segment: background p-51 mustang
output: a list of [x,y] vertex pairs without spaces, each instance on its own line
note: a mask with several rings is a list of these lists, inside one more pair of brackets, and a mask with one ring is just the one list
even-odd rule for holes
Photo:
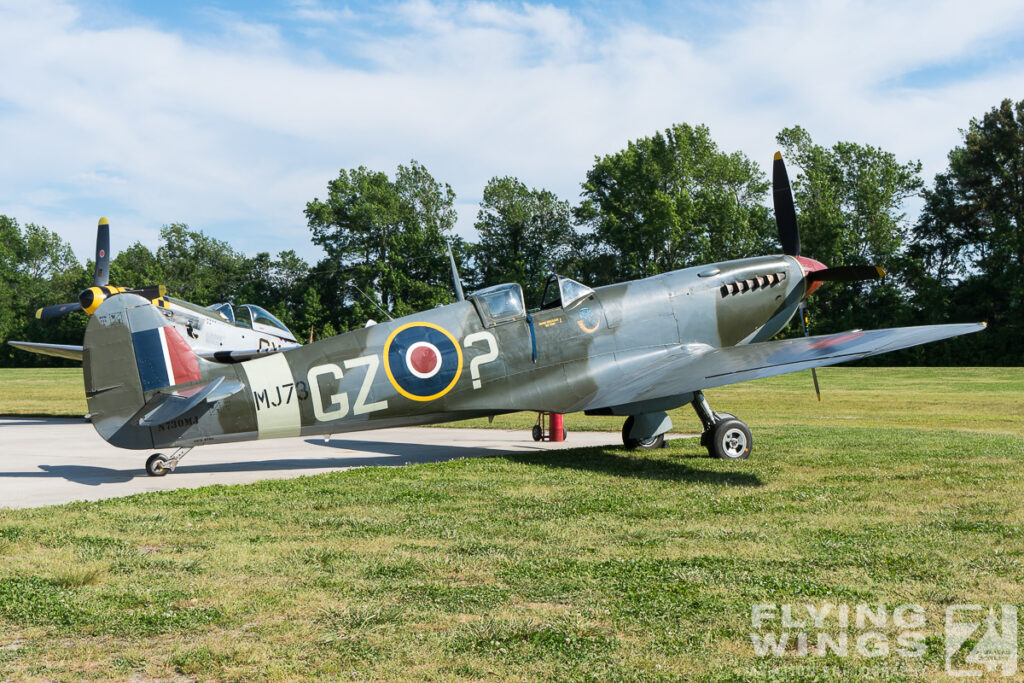
[[[46,320],[70,313],[81,312],[91,315],[109,298],[129,293],[148,298],[177,329],[193,351],[202,358],[219,362],[237,362],[299,345],[287,326],[262,307],[252,304],[234,306],[225,302],[205,307],[167,296],[162,284],[133,289],[109,285],[109,221],[105,217],[98,220],[93,285],[80,293],[76,302],[51,305],[38,309],[35,317]],[[8,341],[10,345],[28,352],[81,361],[83,354],[83,346],[17,341]]]

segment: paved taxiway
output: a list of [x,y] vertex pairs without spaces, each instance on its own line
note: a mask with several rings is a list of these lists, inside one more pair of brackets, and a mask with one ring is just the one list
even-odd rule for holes
[[205,446],[192,450],[175,471],[164,477],[148,477],[144,470],[145,459],[154,451],[129,451],[109,446],[83,419],[25,418],[0,418],[0,507],[32,507],[81,500],[94,500],[178,488],[194,488],[207,485],[247,483],[265,479],[280,479],[365,466],[392,466],[580,446],[620,445],[618,432],[573,432],[565,443],[534,442],[528,430],[428,428],[402,428],[337,435],[325,444],[323,438],[294,438]]

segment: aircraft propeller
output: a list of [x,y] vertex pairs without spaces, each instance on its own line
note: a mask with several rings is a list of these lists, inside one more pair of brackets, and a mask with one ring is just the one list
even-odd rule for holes
[[95,287],[107,285],[109,281],[109,246],[110,242],[109,227],[109,222],[106,217],[102,217],[99,221],[97,231],[95,262],[93,285]]
[[163,296],[167,289],[162,285],[132,289],[108,285],[109,279],[110,248],[109,221],[105,216],[98,221],[93,286],[80,292],[78,301],[74,302],[47,306],[37,310],[36,319],[46,320],[58,317],[67,313],[80,311],[92,314],[105,299],[116,294],[127,293],[137,294],[151,300]]
[[[781,153],[776,151],[773,163],[773,197],[776,221],[783,253],[795,257],[800,263],[808,284],[805,296],[799,306],[799,313],[803,326],[805,337],[810,336],[809,327],[809,315],[805,297],[812,294],[823,282],[851,282],[880,279],[887,273],[879,266],[839,266],[831,268],[815,260],[801,256],[801,244],[795,209],[795,204],[787,171]],[[821,402],[821,395],[816,370],[811,368],[817,398]]]

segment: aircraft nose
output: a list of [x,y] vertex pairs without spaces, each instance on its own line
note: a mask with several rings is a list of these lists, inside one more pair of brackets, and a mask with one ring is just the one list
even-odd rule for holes
[[[826,270],[828,267],[824,264],[814,259],[801,256],[795,256],[796,260],[799,262],[805,278],[812,273],[817,271]],[[817,288],[821,286],[822,281],[815,281],[810,284],[804,297],[811,295]]]

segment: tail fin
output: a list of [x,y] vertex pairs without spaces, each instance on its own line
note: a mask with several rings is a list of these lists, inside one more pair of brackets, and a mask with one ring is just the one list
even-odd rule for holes
[[126,293],[106,300],[90,319],[84,338],[83,370],[87,401],[92,422],[102,437],[115,446],[140,449],[153,447],[153,439],[149,429],[138,424],[154,392],[165,387],[194,382],[202,379],[207,362],[199,358],[170,322],[146,298]]

